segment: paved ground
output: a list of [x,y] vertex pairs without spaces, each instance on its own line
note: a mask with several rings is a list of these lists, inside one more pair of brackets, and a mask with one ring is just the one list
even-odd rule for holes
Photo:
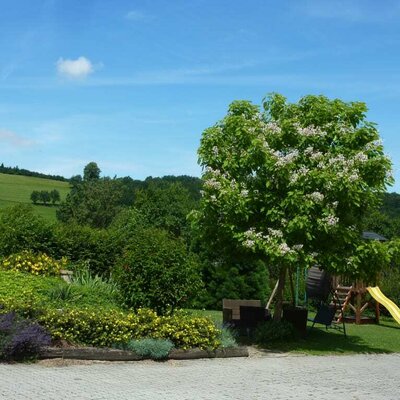
[[173,361],[158,363],[149,361],[125,363],[81,363],[77,365],[61,361],[43,362],[36,364],[16,364],[12,365],[0,364],[0,399],[12,400],[16,399],[51,400],[66,399],[70,400],[103,399],[111,400],[130,399],[219,399],[286,399],[369,399],[400,399],[400,355],[319,356],[302,356],[270,355],[246,358],[185,361]]

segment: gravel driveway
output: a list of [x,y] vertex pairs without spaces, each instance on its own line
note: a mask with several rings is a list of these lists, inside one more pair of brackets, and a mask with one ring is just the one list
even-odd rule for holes
[[87,362],[69,362],[60,360],[44,361],[34,364],[0,364],[0,399],[14,400],[21,399],[45,400],[72,399],[105,399],[109,400],[130,399],[247,399],[325,399],[386,399],[400,399],[400,355],[313,356],[269,355],[254,354],[248,358],[199,360],[191,361],[171,361],[160,363],[148,361],[123,363]]

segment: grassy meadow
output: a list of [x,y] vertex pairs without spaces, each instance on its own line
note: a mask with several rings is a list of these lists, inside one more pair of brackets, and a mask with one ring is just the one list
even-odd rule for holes
[[[37,190],[39,191],[44,190],[50,191],[54,189],[58,190],[63,201],[70,190],[68,182],[64,182],[40,178],[0,173],[0,209],[14,205],[19,203],[32,204],[30,197],[32,191]],[[34,205],[34,210],[40,215],[49,220],[56,220],[56,206],[52,206]]]

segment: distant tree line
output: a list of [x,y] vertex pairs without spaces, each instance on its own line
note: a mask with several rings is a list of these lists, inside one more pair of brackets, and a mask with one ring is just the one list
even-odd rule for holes
[[30,198],[34,205],[41,203],[40,204],[46,205],[50,204],[50,203],[54,205],[59,202],[61,200],[59,191],[55,189],[54,188],[51,192],[43,190],[42,191],[34,190],[31,194]]
[[63,176],[57,175],[44,174],[42,173],[32,171],[25,169],[20,169],[18,166],[14,167],[6,167],[2,162],[0,165],[0,173],[15,175],[18,175],[29,176],[48,179],[52,180],[63,181],[65,182],[69,180],[65,178]]

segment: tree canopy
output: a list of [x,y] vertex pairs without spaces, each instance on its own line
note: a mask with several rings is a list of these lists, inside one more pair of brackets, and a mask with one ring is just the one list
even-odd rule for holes
[[242,248],[259,254],[273,264],[281,267],[281,281],[288,266],[319,264],[328,270],[355,275],[369,274],[357,256],[357,250],[361,244],[362,217],[377,206],[379,194],[392,182],[390,161],[384,154],[376,125],[366,120],[367,106],[362,102],[347,103],[337,99],[331,100],[323,96],[305,96],[296,103],[290,103],[280,94],[272,94],[263,101],[263,110],[247,101],[235,101],[230,105],[227,116],[218,123],[204,131],[199,150],[199,161],[203,169],[203,195],[200,211],[194,214],[195,223],[202,228],[204,240],[216,243],[232,239]]
[[85,181],[89,181],[98,180],[100,177],[100,173],[101,171],[96,162],[89,162],[84,168],[83,174],[84,172],[83,179]]

